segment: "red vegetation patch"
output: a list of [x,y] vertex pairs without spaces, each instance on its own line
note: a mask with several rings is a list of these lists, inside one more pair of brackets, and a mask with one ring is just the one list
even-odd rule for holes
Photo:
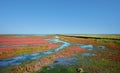
[[118,61],[120,61],[120,54],[113,56],[113,60]]
[[86,51],[86,49],[78,47],[79,46],[73,46],[75,47],[71,47],[70,50],[76,53],[83,52],[81,51]]
[[25,44],[43,44],[47,43],[47,40],[44,39],[39,37],[0,37],[0,45],[7,45],[5,46],[9,45],[18,44],[16,45]]

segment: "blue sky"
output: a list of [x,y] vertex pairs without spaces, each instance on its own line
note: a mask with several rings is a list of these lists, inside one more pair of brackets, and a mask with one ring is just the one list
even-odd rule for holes
[[120,26],[120,0],[0,0],[0,34],[120,34],[120,30],[119,32]]

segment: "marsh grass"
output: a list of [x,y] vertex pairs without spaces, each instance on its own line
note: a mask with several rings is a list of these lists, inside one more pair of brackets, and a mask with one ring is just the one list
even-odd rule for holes
[[120,40],[116,40],[106,39],[92,39],[99,42],[109,42],[113,43],[120,44]]
[[43,67],[42,71],[38,73],[77,73],[76,70],[77,69],[73,66],[68,66],[68,67],[61,65],[56,65],[54,68],[50,69],[49,70],[50,67],[49,66]]

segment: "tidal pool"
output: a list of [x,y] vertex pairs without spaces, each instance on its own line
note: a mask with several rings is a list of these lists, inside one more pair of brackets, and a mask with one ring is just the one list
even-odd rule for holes
[[94,48],[94,46],[92,45],[80,44],[77,45],[81,47],[81,48],[85,48],[89,50],[93,50]]
[[[106,47],[102,45],[98,46],[97,47],[96,49],[93,45],[89,44],[91,45],[82,44],[78,44],[79,47],[87,49],[90,51],[97,50],[104,50]],[[98,55],[88,52],[87,53],[83,53],[82,56],[82,57],[91,56],[96,56]]]

